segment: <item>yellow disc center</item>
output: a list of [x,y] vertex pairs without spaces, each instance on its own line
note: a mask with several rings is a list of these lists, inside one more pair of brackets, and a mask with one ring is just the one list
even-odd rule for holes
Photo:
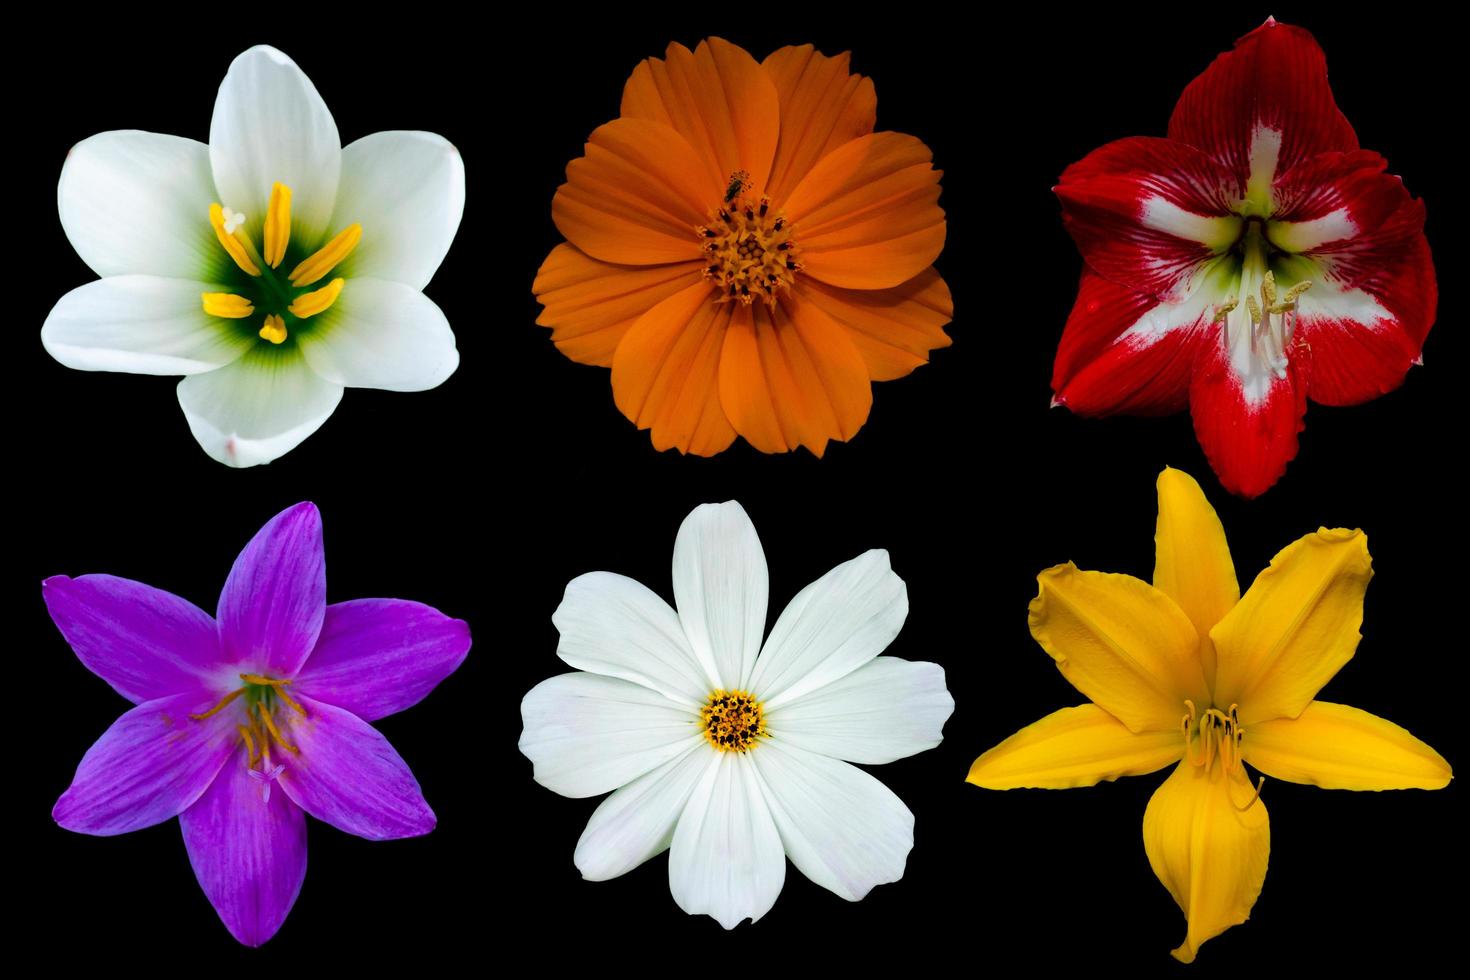
[[782,213],[773,208],[768,197],[748,198],[749,181],[742,170],[734,173],[724,200],[711,212],[709,222],[696,229],[707,259],[702,275],[717,288],[717,301],[750,303],[758,298],[773,306],[780,290],[790,288],[800,267],[792,227]]
[[702,708],[701,715],[705,728],[704,733],[708,742],[718,751],[748,752],[766,733],[761,703],[751,694],[741,690],[728,691],[716,690],[710,694],[707,704]]

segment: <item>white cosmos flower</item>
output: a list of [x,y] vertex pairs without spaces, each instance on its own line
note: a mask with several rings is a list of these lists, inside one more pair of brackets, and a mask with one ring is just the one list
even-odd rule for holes
[[408,391],[435,388],[459,363],[453,334],[441,310],[422,293],[452,243],[464,205],[464,169],[457,150],[438,134],[381,131],[342,148],[335,121],[311,81],[284,53],[259,45],[235,58],[217,94],[208,146],[191,139],[139,131],[104,132],[74,146],[63,168],[58,191],[60,222],[80,257],[103,278],[71,291],[56,304],[42,329],[42,343],[55,359],[74,369],[184,376],[177,394],[192,433],[210,456],[233,467],[267,463],[297,446],[333,413],[346,386]]
[[954,706],[939,665],[878,656],[899,633],[908,609],[905,585],[890,569],[887,552],[875,549],[838,566],[800,592],[781,614],[763,647],[768,587],[767,564],[756,531],[738,502],[700,506],[684,520],[672,556],[676,611],[646,587],[621,575],[595,571],[571,581],[553,620],[561,635],[557,655],[578,671],[549,678],[524,697],[521,751],[533,761],[536,781],[567,797],[586,797],[614,791],[595,811],[575,849],[574,862],[585,878],[599,881],[622,875],[668,848],[671,895],[687,913],[711,915],[727,928],[765,915],[783,885],[787,857],[810,879],[848,900],[862,899],[875,885],[900,879],[913,841],[913,814],[880,781],[849,763],[882,764],[934,747]]

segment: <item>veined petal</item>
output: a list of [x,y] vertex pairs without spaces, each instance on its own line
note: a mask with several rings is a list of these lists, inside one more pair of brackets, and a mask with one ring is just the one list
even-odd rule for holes
[[800,591],[780,614],[749,678],[750,688],[763,698],[766,709],[772,711],[840,680],[874,660],[898,635],[909,611],[905,582],[892,571],[887,551],[876,548],[839,565]]
[[282,713],[284,734],[300,751],[272,757],[286,767],[277,780],[287,796],[307,813],[347,833],[374,841],[424,835],[433,829],[437,821],[408,766],[385,737],[349,711],[296,694],[306,712],[304,717],[293,711]]
[[1244,760],[1268,776],[1292,782],[1311,784],[1330,789],[1369,790],[1445,788],[1453,776],[1449,764],[1437,751],[1395,723],[1351,706],[1313,700],[1297,718],[1280,718],[1252,725],[1242,744]]
[[113,576],[96,574],[78,577],[54,576],[43,581],[43,597],[53,621],[84,665],[134,704],[187,692],[206,692],[208,674],[221,661],[215,620],[187,600],[145,584]]
[[418,602],[394,599],[360,599],[326,606],[320,633],[307,661],[295,678],[294,690],[344,709],[369,722],[399,712],[419,702],[464,661],[471,644],[469,625]]
[[218,280],[230,265],[208,222],[208,208],[215,194],[208,147],[196,140],[131,130],[100,133],[73,146],[64,164],[58,189],[58,204],[63,231],[83,261],[101,277],[136,274],[210,281]]
[[1076,688],[1134,732],[1178,732],[1186,698],[1202,706],[1210,702],[1197,655],[1198,639],[1189,618],[1166,594],[1131,576],[1080,570],[1071,562],[1048,569],[1038,576],[1039,592],[1028,608],[1031,634],[1055,661],[1059,670]]
[[329,309],[308,321],[309,326],[298,333],[301,353],[313,372],[329,384],[396,391],[421,391],[439,386],[454,372],[460,362],[454,335],[441,308],[416,288],[386,279],[355,278]]
[[1208,632],[1233,608],[1241,595],[1223,526],[1194,477],[1167,466],[1157,480],[1158,502],[1154,586],[1175,601],[1193,623],[1200,640],[1200,657],[1206,683],[1213,688],[1216,668],[1215,653]]
[[850,902],[862,899],[875,886],[901,879],[913,841],[914,816],[907,806],[879,780],[850,764],[777,741],[769,741],[749,756],[786,854],[809,879]]
[[1152,796],[1144,816],[1144,843],[1153,870],[1180,906],[1188,921],[1186,940],[1172,954],[1182,962],[1192,963],[1202,943],[1247,919],[1263,885],[1270,849],[1269,819],[1263,800],[1251,800],[1255,792],[1238,769],[1227,776],[1222,765],[1211,769],[1182,762]]
[[844,288],[875,289],[896,286],[923,272],[941,253],[946,235],[945,213],[939,205],[941,171],[933,169],[930,149],[915,137],[893,132],[877,132],[851,140],[822,158],[792,191],[783,207],[800,241],[803,274]]
[[772,907],[785,881],[785,852],[750,758],[745,753],[718,753],[718,762],[703,774],[678,821],[672,839],[669,867],[671,894],[678,905],[688,914],[709,914],[728,930],[747,918],[757,922]]
[[1243,221],[1232,212],[1232,201],[1238,194],[1233,175],[1199,149],[1169,140],[1135,136],[1107,144],[1066,169],[1055,191],[1062,202],[1064,222],[1090,267],[1109,280],[1169,302],[1182,302],[1199,265],[1228,249],[1239,237]]
[[766,185],[782,121],[780,100],[771,78],[746,50],[717,37],[701,41],[693,52],[679,43],[670,43],[663,59],[649,58],[637,65],[625,86],[621,106],[622,118],[654,121],[672,128],[696,150],[700,163],[698,174],[710,185],[707,193],[723,195],[734,171],[746,171],[757,192]]
[[386,131],[364,137],[342,149],[341,175],[333,215],[328,226],[333,231],[361,223],[363,238],[335,273],[351,279],[355,290],[359,277],[396,281],[421,292],[431,280],[451,245],[461,221],[465,199],[464,161],[455,147],[438,134],[413,131]]
[[200,721],[189,718],[190,713],[204,713],[217,698],[199,690],[143,702],[122,715],[85,754],[71,783],[52,809],[53,820],[70,831],[108,837],[152,826],[179,814],[199,799],[237,748],[240,741],[233,724],[224,713]]
[[628,783],[704,742],[698,712],[637,684],[585,672],[574,672],[550,677],[531,690],[522,701],[523,730],[519,742],[520,751],[534,763],[534,780],[561,795],[578,798],[599,795]]
[[1179,730],[1135,733],[1094,703],[1059,710],[1024,728],[977,758],[970,768],[966,781],[987,789],[1004,790],[1023,787],[1057,789],[1087,786],[1125,776],[1148,774],[1178,760],[1184,752],[1184,740]]
[[1365,535],[1359,530],[1322,528],[1297,540],[1277,554],[1230,613],[1210,632],[1218,657],[1215,704],[1239,704],[1240,723],[1248,730],[1257,722],[1300,716],[1319,690],[1352,656],[1361,637],[1364,593],[1373,573]]
[[201,798],[180,815],[180,825],[190,862],[200,886],[231,935],[247,946],[259,946],[274,936],[284,922],[300,892],[306,871],[307,841],[305,814],[284,792],[263,793],[261,781],[251,778],[243,754],[224,767]]
[[202,309],[201,294],[222,289],[192,280],[161,278],[149,275],[119,275],[91,282],[68,292],[56,303],[42,327],[41,340],[48,353],[65,366],[80,370],[99,370],[158,375],[185,375],[211,371],[236,361],[256,340],[255,335],[232,321],[208,316]]
[[766,704],[766,725],[783,743],[822,755],[862,764],[884,764],[933,748],[942,741],[941,730],[954,709],[954,700],[946,689],[944,669],[936,664],[882,655],[833,682],[771,708]]
[[208,455],[227,466],[246,467],[268,463],[296,447],[324,423],[341,401],[343,386],[324,380],[311,369],[294,345],[256,345],[241,357],[221,369],[185,378],[178,386],[178,398],[191,432]]
[[265,524],[239,554],[221,592],[217,612],[221,649],[227,662],[257,673],[289,678],[295,675],[316,645],[325,615],[325,565],[320,514],[314,504],[305,501],[279,513]]
[[683,754],[666,762],[613,792],[595,810],[576,846],[573,862],[586,880],[610,880],[629,871],[669,848],[676,824],[695,788],[707,772],[719,764],[722,753],[706,751],[702,744],[693,743]]
[[649,266],[628,266],[599,262],[567,243],[553,249],[537,273],[532,289],[544,309],[535,322],[552,330],[552,341],[562,353],[576,362],[612,367],[615,349],[629,328],[642,316],[665,299],[697,283],[701,265],[698,261]]
[[870,379],[876,381],[892,380],[905,375],[928,361],[931,350],[949,346],[952,341],[944,328],[953,318],[953,303],[949,288],[937,271],[931,266],[912,279],[893,288],[880,290],[851,290],[830,286],[814,278],[800,283],[797,288],[802,303],[819,309],[848,330],[848,336],[864,361]]
[[817,51],[812,44],[781,47],[766,57],[761,66],[774,82],[780,101],[780,135],[766,191],[774,201],[783,201],[802,178],[824,157],[849,141],[873,132],[876,118],[876,95],[871,79],[849,72],[849,52],[829,57]]
[[766,620],[769,587],[768,568],[759,537],[748,515],[737,501],[697,506],[684,520],[677,534],[673,557],[673,586],[678,617],[697,661],[720,689],[746,689],[759,653]]
[[1374,151],[1358,151],[1325,153],[1306,159],[1281,176],[1272,184],[1273,209],[1264,231],[1273,245],[1290,253],[1300,253],[1373,231],[1411,199],[1400,178],[1384,173],[1388,162]]
[[336,123],[313,83],[289,57],[273,47],[258,44],[235,58],[218,92],[211,123],[209,153],[219,202],[245,214],[247,235],[260,242],[272,183],[279,182],[292,189],[293,238],[299,235],[312,249],[326,238],[335,203],[342,164],[342,150]]

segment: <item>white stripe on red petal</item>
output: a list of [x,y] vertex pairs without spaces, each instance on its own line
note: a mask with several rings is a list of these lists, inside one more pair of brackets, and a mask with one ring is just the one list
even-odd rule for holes
[[1300,297],[1298,335],[1308,363],[1308,391],[1313,400],[1328,405],[1350,405],[1369,400],[1397,387],[1419,355],[1419,345],[1408,333],[1401,322],[1373,296],[1359,289],[1343,290],[1330,279],[1315,283],[1311,291]]
[[1298,450],[1297,434],[1302,430],[1306,401],[1306,385],[1294,360],[1288,360],[1281,377],[1259,364],[1252,364],[1243,378],[1223,344],[1206,344],[1197,363],[1190,391],[1190,403],[1196,435],[1222,485],[1231,492],[1248,497],[1256,497],[1276,482]]
[[1328,153],[1309,159],[1282,176],[1273,187],[1274,206],[1266,232],[1274,246],[1297,254],[1351,238],[1376,229],[1410,200],[1399,177],[1385,173],[1386,161],[1371,150],[1348,153]]

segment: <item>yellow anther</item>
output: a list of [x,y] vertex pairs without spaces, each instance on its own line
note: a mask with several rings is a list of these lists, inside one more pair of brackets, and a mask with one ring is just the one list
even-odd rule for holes
[[253,766],[256,759],[256,751],[254,741],[248,728],[240,724],[237,728],[245,743],[247,748],[248,760],[248,764]]
[[1273,271],[1267,270],[1264,275],[1261,288],[1262,296],[1265,306],[1269,307],[1276,305],[1277,293],[1275,280]]
[[1212,320],[1213,323],[1218,323],[1224,320],[1230,313],[1236,309],[1239,303],[1238,296],[1217,307]]
[[1251,319],[1252,323],[1259,323],[1262,319],[1262,311],[1259,303],[1253,295],[1247,295],[1245,298],[1245,303]]
[[320,313],[331,307],[338,297],[345,283],[345,279],[337,278],[323,288],[297,297],[289,307],[289,312],[300,318],[307,318]]
[[248,317],[254,312],[254,305],[245,297],[228,293],[202,293],[203,309],[206,314],[218,317],[236,319]]
[[283,318],[276,314],[268,314],[262,326],[258,332],[259,336],[273,344],[281,344],[287,337],[287,332]]
[[290,707],[304,717],[308,715],[304,707],[288,695],[282,686],[275,687],[275,690],[277,695]]
[[319,280],[328,274],[352,252],[361,239],[362,229],[360,224],[353,224],[339,232],[335,237],[315,253],[297,265],[289,277],[292,284],[298,287],[309,285]]
[[278,267],[284,258],[290,235],[290,223],[292,192],[289,187],[277,182],[273,186],[264,225],[264,260],[272,268]]
[[225,708],[230,703],[243,694],[245,689],[241,688],[232,691],[226,695],[211,709],[201,714],[196,714],[190,713],[189,718],[196,720],[204,720],[216,714]]
[[247,248],[248,238],[242,227],[231,232],[226,230],[224,211],[219,203],[210,204],[209,215],[211,224],[221,245],[239,267],[248,274],[257,277],[261,275],[261,270],[249,254],[253,247]]
[[290,752],[298,753],[299,749],[285,740],[273,720],[270,713],[263,704],[257,703],[257,711],[263,724],[275,741]]

